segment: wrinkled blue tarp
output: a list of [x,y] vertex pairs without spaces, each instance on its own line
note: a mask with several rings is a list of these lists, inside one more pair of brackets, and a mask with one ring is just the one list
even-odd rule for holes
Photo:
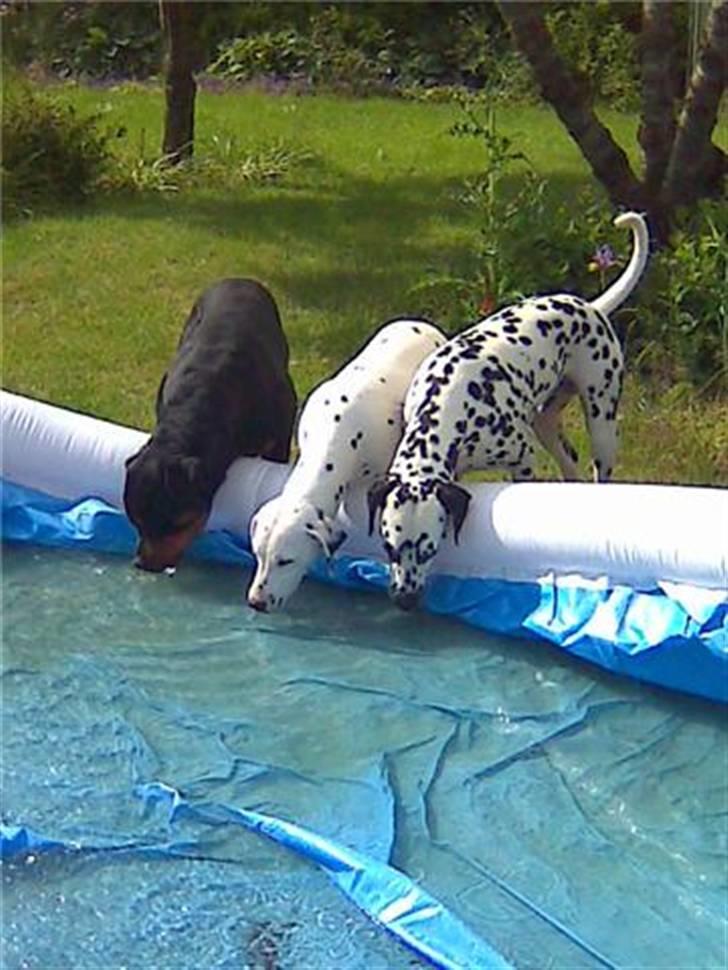
[[[192,817],[212,825],[235,824],[263,834],[319,865],[342,891],[368,916],[417,953],[444,970],[458,970],[461,966],[477,970],[512,970],[511,965],[484,941],[480,940],[438,902],[418,887],[403,874],[390,867],[333,843],[300,826],[253,811],[217,805],[193,806],[170,786],[158,783],[148,783],[138,787],[136,794],[147,804],[162,803],[168,812],[170,827],[181,817]],[[50,851],[83,852],[131,852],[173,856],[193,850],[190,844],[128,844],[97,846],[74,846],[47,839],[29,829],[0,825],[0,859],[11,860]]]
[[[424,605],[432,613],[453,616],[489,632],[542,639],[613,672],[728,703],[728,596],[725,591],[705,590],[672,583],[644,591],[571,577],[549,577],[537,583],[506,582],[502,580],[438,576],[429,584]],[[69,503],[4,481],[3,486],[3,538],[69,548],[87,547],[108,552],[131,553],[135,535],[124,515],[96,498]],[[386,589],[386,568],[377,562],[339,555],[330,566],[320,563],[313,570],[314,577],[350,589]],[[207,533],[195,543],[194,554],[205,559],[249,567],[254,563],[250,553],[241,540],[225,532]]]
[[[393,869],[442,904],[444,912],[514,967],[724,966],[725,725],[720,708],[691,698],[658,692],[516,640],[501,641],[439,618],[400,614],[381,596],[361,596],[308,583],[284,615],[266,617],[243,608],[248,573],[189,562],[172,578],[139,574],[122,557],[49,551],[18,543],[6,548],[4,565],[3,810],[8,839],[27,843],[3,871],[4,966],[67,966],[282,967],[405,968],[412,957],[363,920],[315,867],[239,826],[242,819],[296,820],[294,833],[319,833],[335,859],[344,848],[364,861],[375,883],[358,883],[371,903]],[[437,959],[459,959],[441,947]]]

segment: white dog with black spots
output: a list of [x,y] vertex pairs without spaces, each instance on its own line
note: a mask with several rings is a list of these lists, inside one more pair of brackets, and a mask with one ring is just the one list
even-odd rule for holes
[[263,505],[252,519],[250,533],[257,566],[247,597],[249,605],[263,613],[281,609],[298,587],[308,569],[322,552],[329,559],[347,537],[335,521],[348,486],[385,474],[403,431],[403,404],[413,376],[422,361],[447,338],[430,322],[417,319],[400,319],[384,324],[355,358],[311,393],[302,410],[297,433],[299,457],[280,495]]
[[379,513],[381,537],[390,566],[390,595],[396,604],[406,610],[416,606],[430,568],[450,521],[456,543],[467,512],[470,495],[456,480],[469,469],[506,469],[516,481],[533,480],[536,439],[555,457],[565,480],[579,479],[578,456],[561,429],[561,410],[576,393],[581,399],[591,442],[595,481],[608,482],[613,469],[617,445],[616,418],[623,376],[623,354],[607,315],[623,302],[639,281],[648,258],[649,242],[647,227],[642,215],[630,212],[618,216],[614,224],[632,230],[633,252],[624,273],[602,294],[590,301],[568,294],[533,297],[502,309],[449,340],[421,364],[405,402],[405,431],[387,475],[369,487],[370,534]]

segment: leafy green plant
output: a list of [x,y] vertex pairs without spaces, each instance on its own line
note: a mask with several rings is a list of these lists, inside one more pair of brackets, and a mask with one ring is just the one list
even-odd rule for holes
[[677,232],[672,246],[655,257],[646,292],[641,302],[640,319],[633,338],[643,366],[657,375],[675,380],[683,379],[705,390],[728,391],[728,216],[723,202],[702,203],[696,215]]
[[588,272],[589,255],[600,240],[600,233],[610,221],[601,201],[587,192],[580,200],[578,220],[562,201],[554,201],[548,182],[535,171],[526,155],[516,147],[513,139],[500,132],[497,125],[497,107],[490,99],[474,96],[460,97],[463,119],[451,126],[453,136],[472,139],[478,144],[482,160],[481,173],[465,181],[459,200],[473,211],[478,228],[471,259],[464,274],[448,274],[440,270],[433,271],[412,289],[412,296],[420,302],[422,309],[452,323],[490,312],[499,306],[532,293],[566,289],[587,292],[594,286]]
[[111,162],[109,143],[113,134],[99,129],[100,115],[83,116],[61,97],[37,91],[16,79],[10,81],[6,79],[2,123],[3,158],[2,163],[3,214],[11,215],[30,210],[40,204],[56,201],[81,200],[94,191]]
[[313,157],[312,153],[303,147],[290,145],[279,139],[256,146],[242,146],[234,134],[221,132],[199,141],[194,157],[180,164],[170,165],[168,157],[150,156],[146,149],[146,134],[143,130],[137,148],[118,157],[115,165],[103,182],[104,188],[111,191],[170,194],[211,186],[232,189],[245,184],[263,184],[283,181],[291,172],[308,163]]
[[238,80],[249,80],[261,77],[270,76],[289,78],[303,72],[307,67],[310,56],[309,43],[295,30],[282,30],[277,32],[265,31],[248,36],[236,38],[223,44],[217,56],[208,69],[211,74]]
[[636,37],[625,28],[614,5],[603,0],[590,0],[586,2],[571,3],[546,15],[546,20],[559,52],[569,65],[588,81],[594,98],[607,100],[613,108],[632,109],[639,101],[639,67]]

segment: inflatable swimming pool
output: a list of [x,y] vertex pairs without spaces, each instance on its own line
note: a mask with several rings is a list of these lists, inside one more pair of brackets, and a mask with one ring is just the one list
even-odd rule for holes
[[[135,538],[120,508],[124,459],[144,441],[143,433],[3,393],[3,534],[21,553],[8,555],[10,663],[5,672],[6,815],[0,830],[0,855],[11,863],[8,930],[14,953],[48,963],[59,944],[55,892],[81,910],[65,920],[62,946],[83,966],[118,943],[118,962],[135,966],[127,941],[137,927],[160,947],[165,927],[181,944],[148,958],[190,968],[206,962],[187,949],[191,938],[211,945],[225,919],[224,957],[240,966],[241,944],[231,912],[259,913],[249,941],[258,965],[272,959],[296,899],[294,922],[317,925],[324,893],[309,874],[273,866],[261,876],[277,903],[262,907],[257,886],[239,880],[250,865],[240,829],[261,833],[317,864],[360,909],[438,967],[661,965],[675,953],[687,966],[720,953],[722,901],[716,891],[720,731],[709,705],[651,692],[568,661],[570,652],[618,673],[719,700],[726,694],[725,492],[640,486],[477,485],[462,545],[445,548],[425,606],[434,612],[530,642],[504,644],[493,661],[493,639],[434,619],[420,625],[385,604],[386,573],[376,543],[365,534],[363,495],[352,496],[345,524],[350,536],[330,572],[320,564],[316,577],[344,587],[379,590],[379,605],[349,595],[337,616],[337,598],[303,587],[296,599],[310,603],[311,622],[254,616],[243,603],[245,577],[227,569],[225,583],[189,568],[173,580],[149,578],[86,556],[31,554],[33,544],[130,554]],[[218,497],[208,533],[196,544],[198,557],[250,566],[246,526],[255,508],[281,488],[287,469],[248,459],[237,463]],[[352,942],[337,966],[401,965],[394,955],[377,956]],[[148,653],[156,612],[166,602],[176,626]],[[329,752],[329,723],[337,723],[336,770]],[[369,649],[337,634],[356,626]],[[307,965],[323,965],[326,941],[319,942]],[[104,860],[127,859],[122,881]],[[61,855],[57,869],[26,863]],[[141,609],[135,633],[123,626],[135,609]],[[345,914],[329,909],[329,921],[343,926]],[[538,653],[538,639],[563,648]],[[215,691],[205,680],[219,666]],[[406,651],[414,629],[421,643]],[[623,934],[613,935],[615,911]]]
[[[728,701],[728,490],[653,485],[557,483],[472,484],[473,502],[459,546],[445,542],[424,605],[432,613],[451,615],[489,631],[544,641],[614,672],[715,700]],[[77,546],[129,553],[134,538],[121,510],[125,459],[147,439],[142,432],[4,392],[2,396],[4,538],[52,545]],[[257,508],[280,490],[288,468],[260,460],[242,459],[234,465],[216,498],[207,535],[198,541],[195,553],[206,558],[251,565],[247,535],[250,518]],[[348,501],[342,523],[349,537],[329,569],[321,563],[313,572],[319,579],[348,587],[382,589],[387,583],[377,539],[367,536],[364,494],[355,492]]]

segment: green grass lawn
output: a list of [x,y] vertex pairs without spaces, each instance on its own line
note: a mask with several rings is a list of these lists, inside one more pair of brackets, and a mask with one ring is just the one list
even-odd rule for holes
[[[198,96],[197,133],[200,154],[229,140],[252,148],[276,141],[308,156],[275,185],[243,185],[233,191],[211,184],[173,194],[106,195],[83,207],[67,208],[8,225],[4,236],[4,387],[128,424],[150,427],[156,388],[190,306],[200,291],[215,279],[232,275],[254,276],[267,284],[277,298],[291,346],[294,377],[300,397],[344,360],[385,319],[419,310],[411,291],[429,269],[448,270],[467,266],[477,228],[470,213],[455,198],[462,179],[478,171],[482,158],[476,143],[448,135],[456,107],[380,99],[352,100],[330,97],[273,96],[253,93],[202,94]],[[668,395],[630,380],[622,417],[623,448],[617,477],[628,480],[715,482],[726,479],[728,409],[720,403],[698,403],[681,387]],[[501,109],[498,124],[534,161],[555,192],[571,198],[591,180],[579,153],[546,108]],[[150,156],[158,144],[162,109],[162,91],[127,86],[113,90],[72,88],[72,97],[82,108],[102,112],[110,125],[127,129],[116,148],[133,156],[145,145]],[[634,118],[612,115],[608,122],[625,146],[634,148]]]

